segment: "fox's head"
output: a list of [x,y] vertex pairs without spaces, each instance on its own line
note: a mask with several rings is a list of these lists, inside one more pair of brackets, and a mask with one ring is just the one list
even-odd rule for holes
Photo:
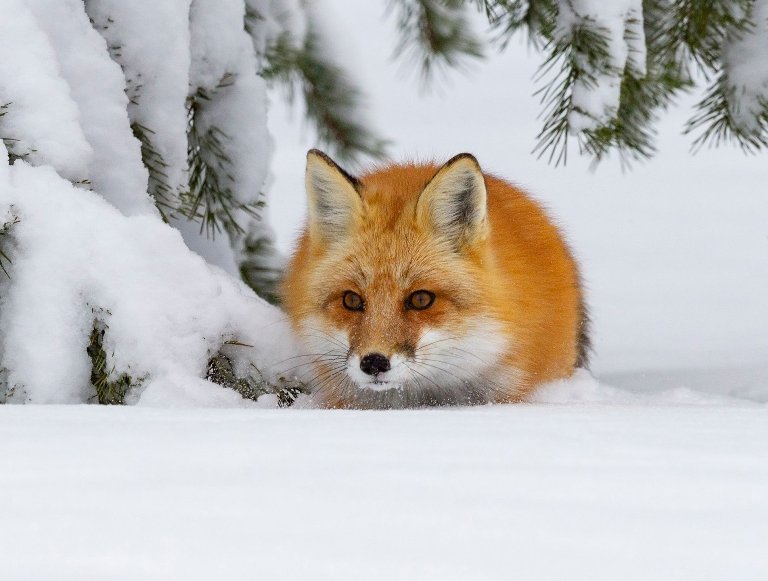
[[430,165],[391,166],[355,179],[320,151],[311,150],[307,159],[308,226],[289,267],[283,289],[284,305],[313,362],[315,387],[330,405],[410,405],[479,400],[478,382],[497,365],[505,348],[504,335],[493,315],[499,305],[494,305],[488,244],[489,225],[485,179],[475,158],[467,153],[456,156],[441,167]]

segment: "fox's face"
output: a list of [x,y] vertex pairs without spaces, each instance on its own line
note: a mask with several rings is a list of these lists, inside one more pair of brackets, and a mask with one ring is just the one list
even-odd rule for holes
[[484,381],[483,393],[489,392],[490,371],[499,365],[499,359],[506,346],[506,336],[493,316],[494,306],[482,262],[488,259],[485,245],[488,229],[485,183],[475,159],[468,155],[457,156],[437,171],[426,169],[428,176],[416,192],[395,181],[363,182],[353,179],[322,153],[311,151],[308,157],[307,178],[309,221],[305,243],[294,258],[284,289],[285,304],[314,364],[315,387],[331,402],[399,401],[408,404],[471,401],[477,384]]

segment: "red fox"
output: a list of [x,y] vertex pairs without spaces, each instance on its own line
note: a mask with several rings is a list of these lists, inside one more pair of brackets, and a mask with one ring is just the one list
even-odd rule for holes
[[442,165],[409,163],[388,165],[357,178],[348,174],[323,152],[310,150],[307,157],[308,222],[290,262],[282,287],[282,302],[295,330],[306,346],[313,373],[310,383],[314,399],[322,406],[338,408],[382,408],[523,401],[539,384],[571,375],[576,367],[585,366],[589,347],[588,320],[577,266],[561,236],[540,207],[519,189],[497,177],[483,173],[475,157],[464,152]]

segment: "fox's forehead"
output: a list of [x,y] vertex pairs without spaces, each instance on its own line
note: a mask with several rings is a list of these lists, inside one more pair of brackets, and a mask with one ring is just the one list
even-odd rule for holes
[[419,248],[414,239],[407,237],[398,240],[389,237],[368,238],[366,242],[355,243],[340,262],[338,272],[339,276],[353,283],[359,288],[381,287],[390,290],[407,287],[429,280],[439,278],[441,274],[441,261],[434,255],[431,260],[427,248]]
[[364,201],[379,206],[386,206],[395,205],[402,208],[410,203],[415,203],[416,199],[439,169],[437,165],[430,163],[421,164],[417,163],[405,164],[383,167],[367,173],[359,177],[361,188],[360,194]]

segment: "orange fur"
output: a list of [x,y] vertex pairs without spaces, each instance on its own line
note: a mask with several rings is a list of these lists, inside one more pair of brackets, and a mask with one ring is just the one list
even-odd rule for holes
[[[586,319],[577,267],[563,239],[538,204],[513,185],[491,175],[478,174],[487,194],[487,217],[458,247],[451,247],[452,241],[439,234],[420,200],[425,190],[439,171],[449,175],[435,164],[392,164],[345,182],[352,188],[338,199],[351,205],[350,214],[327,213],[341,224],[331,237],[310,207],[310,222],[293,255],[282,288],[283,304],[297,332],[317,351],[311,355],[316,397],[328,407],[374,407],[451,403],[510,402],[523,400],[541,383],[569,376],[583,360],[586,347]],[[350,358],[373,352],[392,358],[400,354],[412,381],[386,397],[355,385],[348,375]],[[436,294],[435,305],[423,311],[407,309],[404,302],[410,293],[421,288]],[[323,192],[347,187],[334,172],[338,169],[327,157],[311,153],[330,166],[316,169],[334,183],[320,182]],[[465,172],[441,189],[462,188],[471,178],[473,157],[467,156],[457,159]],[[353,291],[365,299],[365,311],[347,311],[341,302],[345,291]],[[443,384],[454,384],[449,397],[442,397]],[[425,337],[437,337],[433,346],[427,345]]]

